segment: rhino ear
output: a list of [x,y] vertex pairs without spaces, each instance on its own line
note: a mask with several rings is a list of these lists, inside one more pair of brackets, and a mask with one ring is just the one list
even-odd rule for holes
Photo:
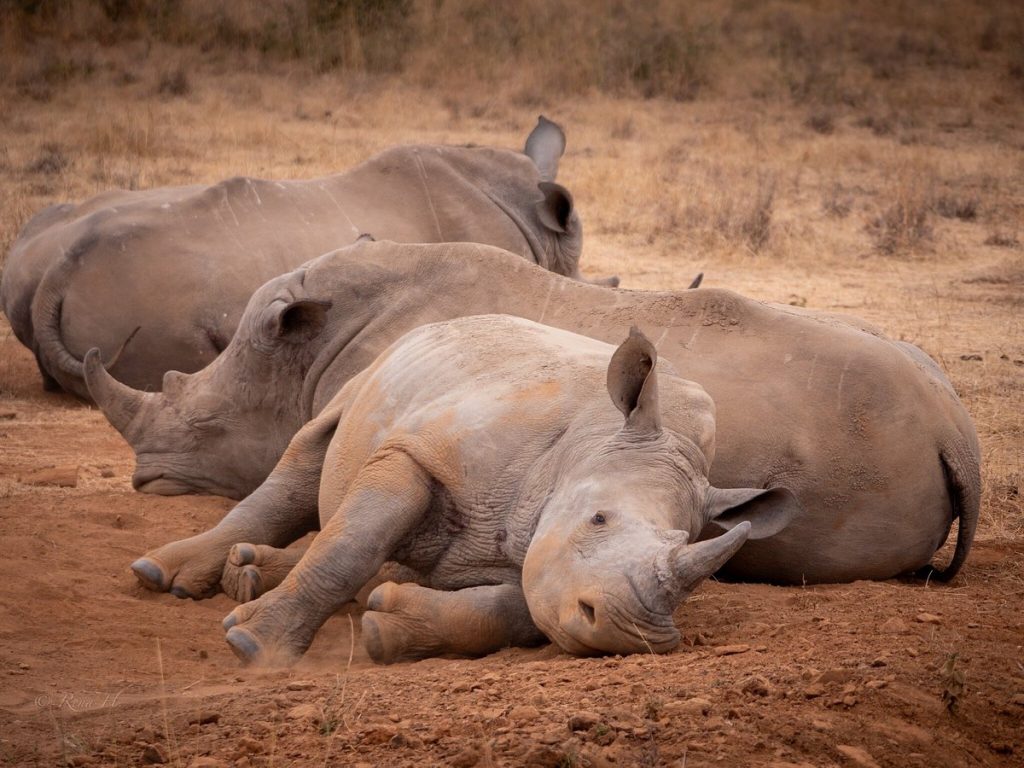
[[794,494],[785,487],[762,489],[741,488],[737,489],[721,489],[709,487],[705,500],[704,515],[706,526],[728,531],[743,522],[751,523],[750,540],[764,539],[775,535],[787,527],[793,518],[802,508]]
[[567,230],[573,214],[574,204],[571,193],[563,186],[554,182],[543,181],[538,184],[538,188],[544,195],[544,199],[538,202],[535,209],[542,224],[548,229],[559,234],[564,234]]
[[275,337],[289,343],[303,343],[315,337],[324,329],[327,313],[333,303],[327,300],[301,299],[283,305],[273,318],[272,332]]
[[524,150],[525,154],[532,160],[540,172],[540,176],[543,181],[552,181],[557,177],[558,163],[565,150],[566,142],[565,136],[560,126],[541,115],[536,126],[527,138]]
[[637,327],[633,326],[627,339],[617,348],[610,361],[607,373],[607,388],[613,402],[625,417],[625,429],[655,434],[661,431],[661,422],[656,373],[657,353],[653,345]]

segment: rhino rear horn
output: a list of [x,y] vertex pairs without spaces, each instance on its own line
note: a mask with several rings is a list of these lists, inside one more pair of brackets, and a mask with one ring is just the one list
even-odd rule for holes
[[565,150],[566,144],[565,135],[560,126],[541,115],[536,126],[527,138],[524,150],[525,154],[533,161],[538,170],[543,181],[552,181],[557,177],[558,163]]
[[119,382],[108,373],[103,366],[98,348],[91,348],[83,360],[85,382],[90,394],[111,424],[123,435],[131,421],[136,416],[149,395]]
[[657,434],[661,429],[661,418],[655,369],[657,361],[657,353],[655,347],[635,325],[630,331],[629,337],[617,348],[610,361],[607,373],[607,388],[613,402],[626,418],[624,427],[635,432]]

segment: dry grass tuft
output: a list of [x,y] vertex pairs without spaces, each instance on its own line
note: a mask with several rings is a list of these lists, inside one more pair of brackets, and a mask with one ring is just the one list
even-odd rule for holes
[[42,145],[40,152],[37,158],[26,166],[26,170],[33,173],[48,175],[56,175],[62,173],[70,167],[71,162],[60,145],[56,143],[49,142]]

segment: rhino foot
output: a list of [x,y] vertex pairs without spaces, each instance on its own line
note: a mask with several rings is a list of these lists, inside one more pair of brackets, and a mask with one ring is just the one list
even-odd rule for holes
[[310,645],[320,623],[309,619],[294,595],[271,591],[257,599],[239,606],[222,621],[226,633],[225,640],[242,663],[263,666],[287,666],[298,660]]
[[428,599],[435,591],[412,584],[397,584],[393,582],[387,582],[376,587],[367,599],[367,609],[362,616],[362,637],[368,654],[376,663],[389,664],[399,661],[421,659],[445,653],[447,644],[435,629],[435,621],[439,615],[435,601]]
[[192,538],[172,543],[146,554],[132,563],[131,569],[141,584],[148,589],[160,592],[169,592],[179,598],[201,599],[217,593],[227,553],[227,547],[197,540],[201,537]]
[[276,587],[294,567],[305,551],[301,549],[281,549],[265,545],[244,543],[234,545],[229,552],[221,577],[220,584],[222,591],[236,601],[243,603],[251,601]]

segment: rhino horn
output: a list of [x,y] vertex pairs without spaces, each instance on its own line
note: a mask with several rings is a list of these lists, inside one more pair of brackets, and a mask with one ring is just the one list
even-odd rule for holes
[[137,414],[149,395],[119,382],[107,372],[101,361],[99,349],[94,348],[89,350],[84,359],[84,377],[91,396],[112,425],[123,435],[131,421]]
[[691,544],[684,542],[671,546],[665,567],[659,569],[663,574],[663,585],[673,603],[673,608],[688,596],[704,580],[712,575],[728,561],[746,543],[752,525],[747,521],[738,524],[724,534],[715,538]]

